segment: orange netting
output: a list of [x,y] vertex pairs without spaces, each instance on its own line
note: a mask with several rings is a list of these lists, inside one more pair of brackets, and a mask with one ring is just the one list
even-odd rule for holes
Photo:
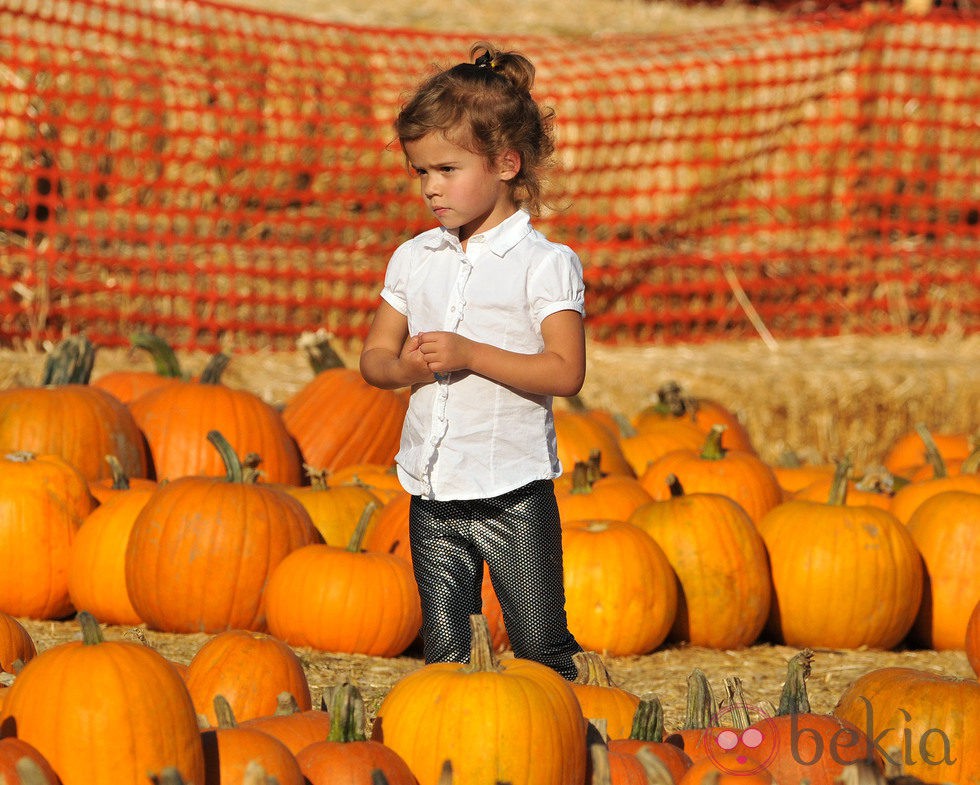
[[[0,0],[0,346],[82,332],[100,344],[124,344],[134,328],[153,331],[182,348],[291,349],[300,332],[324,326],[345,341],[364,336],[388,257],[399,241],[432,224],[391,140],[390,120],[404,94],[430,65],[461,61],[475,36],[332,25],[188,0]],[[578,250],[587,269],[589,330],[597,341],[663,342],[758,336],[815,336],[854,333],[930,334],[980,331],[980,36],[976,16],[943,8],[921,17],[883,9],[785,16],[770,24],[663,36],[576,38],[515,36],[495,43],[528,53],[538,66],[537,98],[558,111],[560,208],[539,219],[540,229]]]

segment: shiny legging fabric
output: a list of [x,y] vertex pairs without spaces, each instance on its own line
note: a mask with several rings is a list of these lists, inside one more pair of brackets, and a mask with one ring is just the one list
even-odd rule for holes
[[476,500],[438,501],[412,497],[410,509],[410,540],[413,563],[422,602],[422,637],[425,662],[469,662],[470,642],[469,615],[482,612],[481,591],[484,561],[488,565],[490,578],[502,608],[505,627],[515,656],[546,664],[570,681],[577,673],[571,656],[582,649],[567,628],[563,582],[560,520],[552,480],[539,480],[497,497]]

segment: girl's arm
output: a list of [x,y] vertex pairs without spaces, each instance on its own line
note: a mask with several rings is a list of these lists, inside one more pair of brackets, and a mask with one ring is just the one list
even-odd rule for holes
[[418,383],[433,381],[433,373],[427,366],[419,350],[417,338],[408,336],[407,318],[382,299],[379,305],[360,355],[359,365],[362,376],[371,385],[385,389],[395,389]]
[[489,344],[479,343],[450,332],[428,332],[417,335],[418,346],[429,373],[444,373],[465,368],[504,385],[534,394],[568,397],[579,392],[585,377],[585,345],[583,321],[580,313],[573,310],[563,310],[550,315],[542,322],[543,351],[537,354],[523,354],[504,350]]

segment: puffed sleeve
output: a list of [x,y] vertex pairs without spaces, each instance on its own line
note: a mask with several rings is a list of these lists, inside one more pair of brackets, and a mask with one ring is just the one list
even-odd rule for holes
[[381,293],[381,297],[398,312],[403,315],[407,315],[407,298],[406,294],[411,252],[412,241],[407,241],[397,248],[390,259],[386,270],[383,287]]
[[546,255],[534,271],[529,282],[531,311],[535,318],[539,323],[551,314],[564,310],[574,310],[584,315],[584,294],[585,290],[582,264],[577,255],[567,246],[556,244],[552,253]]

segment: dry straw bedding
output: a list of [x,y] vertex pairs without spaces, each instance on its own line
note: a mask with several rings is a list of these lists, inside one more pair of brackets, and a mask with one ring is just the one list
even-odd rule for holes
[[[710,344],[695,346],[619,348],[589,344],[589,375],[582,395],[587,404],[632,414],[652,399],[658,386],[670,378],[696,395],[713,398],[735,409],[747,426],[764,458],[775,460],[786,448],[823,460],[851,449],[858,464],[876,461],[888,441],[920,421],[940,431],[976,430],[980,401],[980,337],[951,336],[940,340],[876,337]],[[664,33],[770,20],[774,14],[766,8],[724,4],[712,8],[634,0],[502,0],[478,4],[463,0],[387,0],[383,3],[356,0],[242,0],[238,3],[338,23],[473,32],[473,38],[505,39],[508,33],[541,33],[566,35]],[[726,676],[740,676],[750,704],[776,703],[792,648],[762,644],[735,652],[671,646],[645,656],[608,658],[607,663],[615,682],[638,693],[655,692],[663,702],[669,727],[682,722],[687,676],[695,666],[704,670],[718,696]],[[907,665],[972,678],[964,652],[902,651],[886,652],[817,650],[808,687],[814,710],[829,711],[848,682],[870,669],[885,665]],[[300,649],[315,700],[327,686],[349,678],[360,686],[372,710],[397,678],[421,665],[414,652],[390,659],[343,655]],[[253,390],[272,403],[282,403],[311,376],[300,353],[235,355],[225,382]],[[44,353],[0,351],[0,387],[37,383]],[[147,631],[147,640],[166,656],[186,663],[206,640],[206,635],[177,635]],[[41,650],[78,636],[75,622],[23,621]],[[95,374],[122,367],[149,367],[145,358],[120,350],[99,350]],[[185,370],[193,374],[205,363],[203,355],[181,355]],[[135,637],[129,628],[107,628],[107,639]]]

